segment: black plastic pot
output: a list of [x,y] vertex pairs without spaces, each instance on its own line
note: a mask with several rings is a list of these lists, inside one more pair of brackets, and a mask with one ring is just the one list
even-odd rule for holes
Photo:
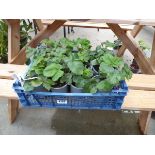
[[51,90],[52,92],[63,93],[67,93],[68,91],[68,85],[67,84],[63,85],[65,86],[54,88]]
[[32,91],[37,92],[47,92],[49,91],[42,86],[38,86],[40,87],[37,87]]
[[71,93],[83,93],[83,88],[79,88],[73,85],[71,85],[70,89]]
[[93,71],[94,75],[98,75],[99,74],[98,70],[99,71],[98,67],[99,69],[99,65],[94,65],[96,66],[91,66],[91,68]]
[[133,73],[134,73],[138,74],[140,69],[139,68],[138,64],[137,63],[134,58],[133,61],[130,67]]

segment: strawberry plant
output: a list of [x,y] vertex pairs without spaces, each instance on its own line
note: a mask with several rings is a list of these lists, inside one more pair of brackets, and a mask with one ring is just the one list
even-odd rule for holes
[[[36,88],[41,86],[48,90],[51,90],[56,87],[65,85],[66,84],[71,85],[77,88],[83,89],[83,92],[91,93],[95,93],[99,91],[111,91],[115,86],[119,86],[120,80],[131,79],[132,73],[129,68],[127,64],[124,63],[123,59],[116,56],[111,52],[114,47],[114,43],[107,41],[102,43],[101,45],[97,46],[95,50],[91,50],[91,45],[89,40],[85,39],[81,39],[79,38],[75,40],[71,40],[63,38],[58,41],[55,41],[47,39],[43,41],[40,46],[36,48],[32,48],[28,47],[26,51],[27,55],[27,58],[31,60],[31,64],[25,78],[24,87],[26,91],[30,91]],[[98,76],[93,76],[93,71],[90,65],[98,65]]]

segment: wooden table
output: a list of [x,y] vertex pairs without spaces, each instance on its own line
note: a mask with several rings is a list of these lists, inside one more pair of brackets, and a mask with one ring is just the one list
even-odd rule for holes
[[[117,37],[122,41],[123,45],[118,52],[118,56],[122,56],[123,55],[126,48],[131,52],[139,66],[143,74],[155,74],[155,33],[154,35],[152,47],[152,52],[150,60],[147,59],[144,55],[142,51],[138,46],[134,38],[144,26],[150,26],[154,27],[155,25],[155,20],[141,20],[137,19],[133,20],[124,20],[108,19],[104,19],[101,21],[104,23],[98,24],[98,26],[96,22],[97,28],[100,25],[104,26],[102,25],[106,24],[107,27],[112,30]],[[9,31],[8,36],[8,57],[9,63],[14,64],[25,64],[26,59],[26,55],[25,52],[26,48],[19,49],[20,45],[20,32],[19,20],[12,20],[6,19],[8,20],[4,20],[7,22]],[[37,24],[40,31],[27,45],[28,46],[32,47],[36,47],[42,40],[51,36],[55,31],[69,22],[70,21],[64,20],[52,20],[52,21],[45,24],[45,21],[43,24],[42,20],[35,20]],[[152,110],[151,109],[148,111],[145,110],[141,112],[139,119],[140,127],[144,134],[145,133],[146,133]],[[10,119],[10,123],[14,121],[16,117],[18,106],[18,102],[14,100],[10,100],[8,108],[9,108]],[[125,24],[134,25],[134,26],[133,30],[129,30],[125,31],[121,24]],[[86,27],[90,26],[91,23],[82,23],[81,27]],[[71,23],[67,25],[71,25],[73,26],[78,24]],[[137,97],[137,102],[139,101]],[[80,24],[78,26],[80,27]],[[92,23],[94,22],[93,20]]]

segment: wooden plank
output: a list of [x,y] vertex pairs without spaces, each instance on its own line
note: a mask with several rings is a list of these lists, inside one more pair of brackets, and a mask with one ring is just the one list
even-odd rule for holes
[[147,132],[149,124],[151,117],[152,111],[142,111],[140,114],[139,119],[139,123],[140,129],[143,134],[147,134]]
[[0,97],[11,99],[16,99],[17,100],[18,99],[17,95],[12,88],[12,85],[14,80],[2,79],[0,79]]
[[[140,31],[143,27],[142,25],[137,25],[135,26],[134,26],[133,30],[130,32],[129,30],[129,33],[131,33],[131,35],[135,38]],[[120,49],[118,51],[117,56],[120,56],[118,57],[123,56],[124,53],[126,49],[126,46],[124,45],[122,45]]]
[[[122,109],[137,110],[144,110],[146,111],[155,110],[155,91],[151,91],[135,90],[129,90],[128,94],[125,98],[124,102],[122,106]],[[0,88],[0,97],[12,99],[18,99],[17,95],[12,88],[13,80],[1,79],[0,78],[0,83],[1,87]]]
[[154,33],[152,45],[152,49],[150,61],[151,65],[155,68],[155,31]]
[[105,23],[118,24],[127,24],[136,25],[151,26],[155,26],[155,19],[148,20],[146,19],[132,19],[134,20],[128,19],[123,20],[119,19],[105,19]]
[[[130,89],[141,90],[155,90],[155,75],[141,74],[133,74],[132,78],[130,80],[126,81],[128,86]],[[26,70],[28,66],[24,65],[7,64],[0,64],[0,78],[7,79],[12,79],[12,75],[15,74],[21,73],[26,71]]]
[[[108,25],[106,23],[102,23],[88,22],[81,22],[73,21],[69,21],[65,23],[64,26],[80,27],[85,28],[94,28],[105,29],[109,29]],[[129,30],[133,29],[133,26],[131,25],[121,25],[121,29],[122,28],[125,30]]]
[[[95,20],[93,21],[90,20],[88,21],[83,22],[79,21],[68,21],[64,23],[64,26],[78,27],[85,28],[94,28],[105,29],[109,29],[108,25],[105,23],[103,22],[105,21],[101,22],[95,22]],[[134,26],[132,25],[123,24],[119,26],[121,26],[121,28],[123,28],[125,30],[132,30]],[[53,23],[53,20],[42,20],[42,22],[44,25],[48,25]]]
[[8,64],[0,64],[0,78],[3,79],[12,79],[13,74],[16,74],[21,73],[25,71],[26,71],[27,67],[26,65],[22,65]]
[[[20,20],[8,20],[8,62],[12,62],[11,61],[18,53],[20,49]],[[10,123],[13,123],[16,119],[17,113],[18,115],[19,102],[16,100],[10,99],[12,100],[8,100],[8,115]]]
[[149,110],[154,111],[155,109],[155,91],[151,91],[135,90],[129,90],[128,94],[125,98],[124,102],[122,106],[122,109],[140,110],[151,111]]
[[132,37],[130,33],[127,32],[127,34],[121,29],[119,25],[115,24],[113,24],[107,23],[107,24],[116,35],[123,43],[129,50],[132,54],[137,62],[139,66],[139,67],[143,73],[148,74],[155,74],[154,70],[150,64],[148,60],[144,55],[142,51],[138,46],[136,42],[133,37]]
[[141,74],[133,74],[132,78],[130,80],[126,81],[128,86],[130,89],[139,90],[150,90],[154,91],[153,90],[155,91],[155,75]]
[[41,20],[44,26],[45,25],[50,25],[56,20],[48,19],[41,19]]
[[33,21],[36,25],[39,31],[43,30],[44,26],[41,20],[42,19],[33,19]]
[[[155,19],[149,19],[151,20],[147,19],[122,19],[124,20],[118,19],[102,19],[103,23],[107,23],[122,24],[137,25],[142,25],[151,26],[155,26]],[[47,25],[49,23],[47,21],[51,22],[49,21],[51,20],[46,20],[46,21]],[[45,21],[45,20],[41,20],[44,21]]]
[[50,25],[49,25],[37,34],[26,46],[22,48],[20,52],[18,54],[11,62],[13,65],[13,63],[18,64],[25,64],[26,59],[26,55],[25,51],[26,49],[25,47],[28,46],[33,47],[33,48],[37,46],[42,40],[49,37],[50,36],[65,23],[65,20],[56,20]]

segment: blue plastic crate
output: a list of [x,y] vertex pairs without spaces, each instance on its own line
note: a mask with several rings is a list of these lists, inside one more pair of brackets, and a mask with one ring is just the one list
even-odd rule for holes
[[20,102],[21,103],[23,107],[37,107],[52,108],[56,108],[75,109],[92,109],[111,110],[118,110],[120,109],[123,102],[124,98],[127,94],[128,88],[125,81],[121,81],[120,84],[120,88],[118,89],[114,89],[110,92],[102,93],[97,93],[93,94],[89,93],[64,93],[44,92],[25,92],[21,84],[17,79],[13,84],[13,88],[18,95]]

